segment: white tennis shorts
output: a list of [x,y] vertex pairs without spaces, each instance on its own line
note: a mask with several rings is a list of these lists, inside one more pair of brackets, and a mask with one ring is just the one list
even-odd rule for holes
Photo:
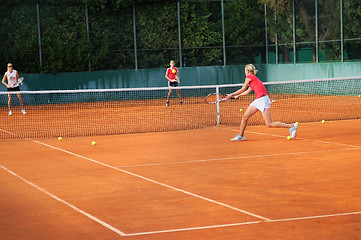
[[264,112],[265,109],[270,108],[271,104],[270,98],[268,96],[267,94],[267,96],[263,96],[260,98],[254,100],[250,105],[251,106],[253,106],[262,112]]

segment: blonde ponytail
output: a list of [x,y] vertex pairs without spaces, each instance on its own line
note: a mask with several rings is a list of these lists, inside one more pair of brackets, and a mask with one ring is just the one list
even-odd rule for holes
[[245,70],[252,74],[256,75],[258,71],[259,70],[256,70],[255,66],[252,64],[247,64],[245,68]]

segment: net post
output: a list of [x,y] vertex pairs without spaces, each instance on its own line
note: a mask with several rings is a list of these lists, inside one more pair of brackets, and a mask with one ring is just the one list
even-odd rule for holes
[[217,107],[217,125],[221,124],[220,123],[220,104],[219,106],[220,102],[217,100],[221,100],[219,98],[219,88],[217,85],[216,89],[217,97],[216,109]]

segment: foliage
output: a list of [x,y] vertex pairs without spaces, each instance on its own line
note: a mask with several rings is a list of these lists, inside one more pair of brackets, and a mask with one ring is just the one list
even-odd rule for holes
[[[326,61],[339,60],[341,55],[341,50],[340,39],[341,35],[340,28],[340,0],[317,0],[318,8],[318,36],[320,51]],[[280,44],[284,43],[287,44],[284,49],[291,49],[292,43],[292,12],[292,0],[260,0],[259,3],[266,3],[270,10],[277,13],[277,21],[273,13],[268,16],[269,28],[269,32],[274,34],[277,33],[278,39]],[[315,27],[315,0],[294,0],[295,4],[296,22],[296,42],[313,42],[311,46],[313,51],[313,59],[315,62],[315,42],[316,38]],[[343,0],[344,34],[345,38],[359,38],[361,35],[361,9],[359,0]],[[344,45],[349,59],[361,59],[360,47],[361,41],[345,41]]]
[[[233,1],[225,3],[225,22],[226,44],[228,46],[227,50],[227,59],[229,59],[228,63],[232,64],[254,62],[254,58],[260,53],[256,50],[255,46],[262,46],[264,43],[264,23],[263,6],[257,5],[251,0],[246,0],[239,2]],[[253,45],[250,47],[231,47],[234,46],[248,46]]]
[[[88,71],[90,62],[92,70],[134,69],[135,65],[135,46],[137,50],[138,68],[153,68],[166,67],[172,58],[179,64],[179,53],[177,7],[177,1],[149,0],[2,0],[0,11],[7,14],[0,20],[0,54],[1,52],[0,65],[5,70],[7,62],[12,62],[18,70],[25,73],[77,71]],[[289,62],[293,44],[292,17],[292,0],[232,0],[224,1],[225,35],[227,64],[240,64],[252,62],[257,58],[265,63],[265,53],[264,4],[267,4],[268,35],[270,44],[275,44],[277,34],[280,56],[284,62]],[[182,54],[181,58],[184,66],[223,65],[223,42],[221,4],[220,0],[212,1],[182,0],[180,4],[180,25]],[[318,0],[318,12],[320,51],[325,61],[339,59],[341,54],[340,41],[340,15],[339,0]],[[348,40],[361,37],[361,8],[358,0],[343,0],[344,16],[345,52],[348,59],[361,59],[361,40]],[[313,60],[315,60],[315,21],[314,0],[294,0],[296,9],[296,36],[297,48],[310,47],[313,52]],[[42,52],[42,69],[40,65],[36,6],[38,2],[40,11],[41,46]],[[136,36],[137,46],[134,45],[133,7],[135,8]],[[89,21],[89,40],[85,15],[87,5]]]

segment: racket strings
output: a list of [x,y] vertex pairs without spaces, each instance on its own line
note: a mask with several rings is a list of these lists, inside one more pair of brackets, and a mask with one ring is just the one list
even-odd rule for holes
[[217,103],[215,102],[220,101],[226,97],[218,93],[212,93],[214,94],[209,94],[206,98],[206,102],[209,103]]

